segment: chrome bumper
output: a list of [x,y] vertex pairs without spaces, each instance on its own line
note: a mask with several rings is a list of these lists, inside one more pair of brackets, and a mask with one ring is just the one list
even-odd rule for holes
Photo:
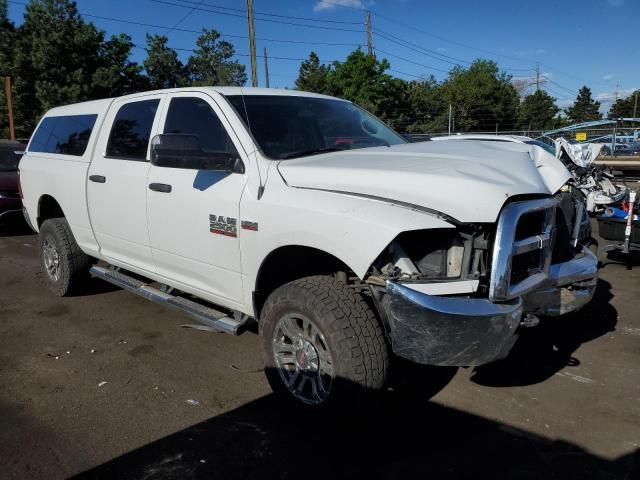
[[557,316],[581,309],[592,299],[596,288],[598,277],[598,259],[588,248],[584,248],[580,255],[566,262],[552,265],[549,270],[549,280],[540,288],[524,296],[524,312],[546,316]]
[[483,364],[506,357],[518,337],[516,332],[524,313],[549,316],[556,316],[580,309],[590,301],[593,296],[597,281],[597,257],[586,248],[579,256],[567,262],[550,266],[548,279],[537,289],[523,296],[505,302],[495,303],[482,298],[436,296],[422,293],[394,281],[386,281],[386,293],[382,302],[388,320],[392,346],[394,353],[417,363],[447,366],[473,366]]
[[486,299],[434,296],[419,292],[393,281],[387,281],[386,286],[387,294],[384,298],[383,303],[389,321],[393,351],[398,355],[418,363],[434,365],[453,366],[466,366],[479,365],[503,358],[507,355],[517,338],[515,332],[520,322],[523,311],[522,300],[518,298],[504,303],[493,303]]

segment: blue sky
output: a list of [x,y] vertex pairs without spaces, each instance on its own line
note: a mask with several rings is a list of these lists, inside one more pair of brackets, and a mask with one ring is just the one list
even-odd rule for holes
[[[557,99],[560,106],[570,104],[581,86],[587,84],[606,109],[615,95],[625,96],[640,86],[640,0],[540,0],[533,2],[510,0],[481,1],[477,0],[439,1],[411,0],[254,0],[255,24],[258,54],[268,48],[270,86],[291,87],[297,75],[301,58],[306,58],[311,50],[315,50],[323,61],[342,60],[357,44],[366,49],[365,10],[371,10],[376,54],[390,60],[394,75],[408,79],[433,74],[440,80],[455,63],[463,65],[477,57],[492,59],[515,77],[532,78],[539,62],[541,74],[548,80],[543,86]],[[247,21],[242,11],[246,6],[245,0],[77,0],[80,13],[161,26],[156,28],[85,16],[109,34],[127,32],[136,44],[144,46],[145,33],[167,33],[173,48],[193,49],[197,33],[181,31],[214,28],[235,45],[239,60],[248,65]],[[9,13],[14,22],[21,23],[25,0],[9,1]],[[264,84],[263,59],[259,59],[258,74],[260,85]],[[145,56],[143,48],[136,48],[133,57],[141,62]],[[303,17],[310,20],[290,19],[273,15]],[[302,23],[320,28],[303,27],[287,23]],[[185,60],[189,51],[180,51],[180,56]]]

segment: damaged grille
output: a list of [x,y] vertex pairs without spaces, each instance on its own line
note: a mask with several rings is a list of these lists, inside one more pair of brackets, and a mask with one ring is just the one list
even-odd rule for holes
[[537,287],[547,279],[551,260],[552,235],[558,201],[552,198],[515,202],[505,206],[499,218],[493,252],[489,298],[493,301],[505,301],[527,293]]

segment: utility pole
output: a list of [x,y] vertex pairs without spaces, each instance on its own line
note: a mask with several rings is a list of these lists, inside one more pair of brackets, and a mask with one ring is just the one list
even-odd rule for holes
[[265,46],[264,51],[264,60],[265,78],[265,82],[266,88],[269,88],[269,81],[268,62],[267,50]]
[[15,140],[15,135],[14,124],[12,103],[11,84],[11,80],[9,76],[5,76],[5,89],[6,93],[8,114],[9,124],[9,128],[10,140]]
[[449,111],[448,126],[448,133],[449,137],[451,135],[452,123],[452,106],[450,103],[449,107]]
[[536,69],[536,92],[539,91],[540,83],[540,67],[538,62]]
[[371,22],[371,16],[370,12],[367,12],[367,18],[366,22],[367,32],[367,41],[368,55],[371,57],[375,57],[375,55],[373,49],[372,31]]
[[257,88],[258,84],[256,58],[255,32],[254,27],[253,4],[253,0],[247,0],[247,11],[248,25],[250,50],[251,68],[251,72],[252,86]]
[[636,115],[638,103],[638,91],[636,91],[635,94],[635,99],[633,113],[633,118],[637,118]]

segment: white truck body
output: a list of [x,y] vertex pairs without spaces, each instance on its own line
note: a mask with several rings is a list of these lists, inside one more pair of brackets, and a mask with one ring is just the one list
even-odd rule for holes
[[[575,258],[554,266],[549,260],[553,234],[549,216],[544,230],[532,242],[515,244],[513,256],[536,248],[542,252],[540,271],[523,280],[520,289],[509,290],[508,277],[517,218],[530,210],[551,212],[555,205],[553,198],[570,176],[564,167],[523,145],[480,142],[432,142],[372,147],[280,159],[269,158],[229,98],[287,96],[338,101],[329,97],[295,91],[222,87],[206,87],[165,90],[56,108],[47,113],[34,134],[19,167],[26,216],[36,231],[47,218],[64,216],[80,249],[87,255],[249,317],[260,318],[261,297],[269,294],[260,283],[276,254],[282,270],[292,269],[284,253],[296,248],[314,256],[316,251],[345,265],[357,283],[393,300],[377,303],[395,352],[422,363],[451,364],[478,364],[506,355],[529,298],[530,312],[555,315],[580,308],[592,297],[596,277],[596,261],[587,249],[578,249]],[[151,137],[168,133],[170,105],[182,105],[175,99],[185,99],[210,109],[218,120],[243,166],[237,172],[159,166],[152,161]],[[394,239],[410,231],[452,232],[475,223],[492,232],[483,252],[494,255],[486,269],[488,291],[478,292],[479,276],[434,282],[419,276],[418,267],[398,248],[394,249]],[[476,356],[444,351],[432,356],[406,350],[400,328],[398,298],[445,318],[490,318],[493,326],[499,317],[507,322],[494,346]],[[145,145],[121,143],[141,153],[137,159],[122,158],[110,152],[114,125],[123,108],[146,101],[154,110]],[[65,116],[87,123],[96,117],[82,154],[64,154],[82,133],[61,145],[54,132],[46,132],[47,120]],[[585,279],[591,282],[568,302],[559,291]],[[388,250],[397,275],[383,273],[374,265]],[[507,215],[513,198],[518,209],[511,226]],[[449,249],[449,265],[462,250]],[[420,349],[427,349],[425,342],[414,342]],[[512,228],[511,239],[504,240],[508,228]],[[469,351],[469,345],[460,345],[459,351]]]

